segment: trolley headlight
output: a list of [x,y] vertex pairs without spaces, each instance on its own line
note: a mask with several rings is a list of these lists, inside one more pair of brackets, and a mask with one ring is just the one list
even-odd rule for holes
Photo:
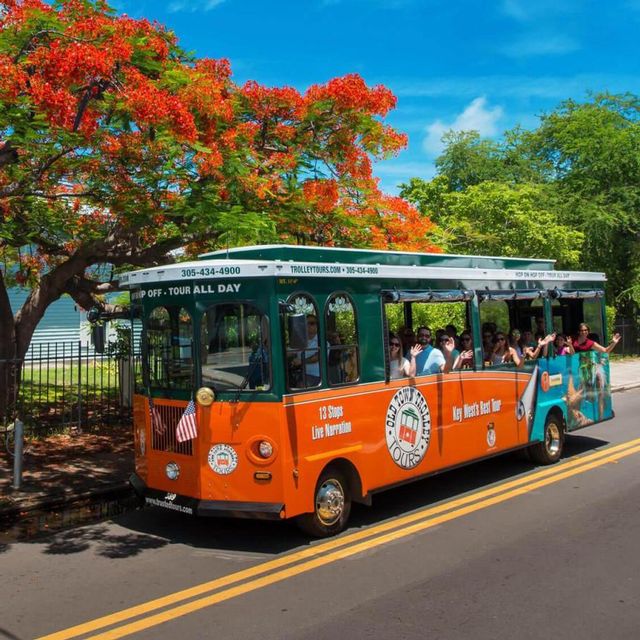
[[264,440],[259,442],[258,451],[261,457],[267,459],[273,455],[273,447],[271,443]]
[[179,477],[180,473],[180,468],[178,464],[174,462],[169,462],[166,466],[165,471],[167,478],[171,480],[175,480]]
[[201,387],[196,393],[196,400],[199,405],[207,407],[211,405],[215,399],[215,393],[211,388],[207,387]]

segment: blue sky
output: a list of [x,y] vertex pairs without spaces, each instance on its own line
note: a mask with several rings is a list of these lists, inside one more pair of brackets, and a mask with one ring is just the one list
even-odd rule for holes
[[464,0],[226,0],[118,0],[113,4],[119,12],[158,21],[176,32],[181,46],[201,57],[229,57],[237,83],[250,79],[269,85],[290,85],[301,89],[353,71],[362,75],[369,84],[386,84],[398,96],[398,106],[387,122],[409,135],[409,147],[396,158],[375,164],[375,170],[385,191],[396,193],[396,185],[414,176],[429,178],[434,174],[433,162],[441,148],[439,138],[446,129],[477,129],[485,136],[496,136],[515,125],[535,127],[538,115],[551,110],[566,98],[584,99],[588,91],[640,92],[639,62],[637,36],[640,25],[640,0],[500,0],[483,2]]

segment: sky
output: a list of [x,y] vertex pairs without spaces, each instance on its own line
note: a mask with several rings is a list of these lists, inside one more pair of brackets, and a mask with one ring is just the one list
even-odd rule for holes
[[181,46],[200,57],[229,58],[237,83],[251,79],[270,86],[293,86],[302,91],[308,87],[348,73],[359,73],[368,84],[385,84],[398,98],[397,108],[386,118],[388,123],[409,136],[409,147],[394,158],[376,163],[374,171],[386,192],[397,193],[397,185],[414,177],[431,178],[435,172],[434,161],[442,150],[441,137],[446,130],[477,130],[484,136],[496,138],[515,125],[534,128],[541,114],[550,112],[565,99],[586,100],[589,92],[640,93],[638,29],[640,25],[640,0],[261,0],[117,0],[111,4],[119,12],[160,22],[175,32]]

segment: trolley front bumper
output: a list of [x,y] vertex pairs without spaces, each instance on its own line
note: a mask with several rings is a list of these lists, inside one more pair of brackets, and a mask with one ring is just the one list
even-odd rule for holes
[[158,507],[190,515],[213,517],[229,517],[276,520],[284,519],[284,503],[266,503],[214,500],[202,500],[164,491],[149,488],[144,481],[136,473],[130,475],[129,481],[137,495],[144,499],[145,503],[150,506]]

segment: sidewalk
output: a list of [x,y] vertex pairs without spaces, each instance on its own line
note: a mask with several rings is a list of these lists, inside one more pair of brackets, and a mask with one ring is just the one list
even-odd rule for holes
[[[99,515],[113,515],[110,505],[116,505],[133,497],[127,481],[134,468],[132,435],[130,428],[113,426],[98,433],[85,433],[73,436],[54,436],[31,444],[31,449],[25,457],[22,488],[18,491],[11,489],[13,477],[13,460],[4,450],[0,451],[0,532],[31,514],[40,514],[33,527],[48,527],[42,514],[57,512],[64,521],[64,512],[74,507],[83,508]],[[640,359],[615,360],[611,364],[612,392],[620,392],[640,387]]]

